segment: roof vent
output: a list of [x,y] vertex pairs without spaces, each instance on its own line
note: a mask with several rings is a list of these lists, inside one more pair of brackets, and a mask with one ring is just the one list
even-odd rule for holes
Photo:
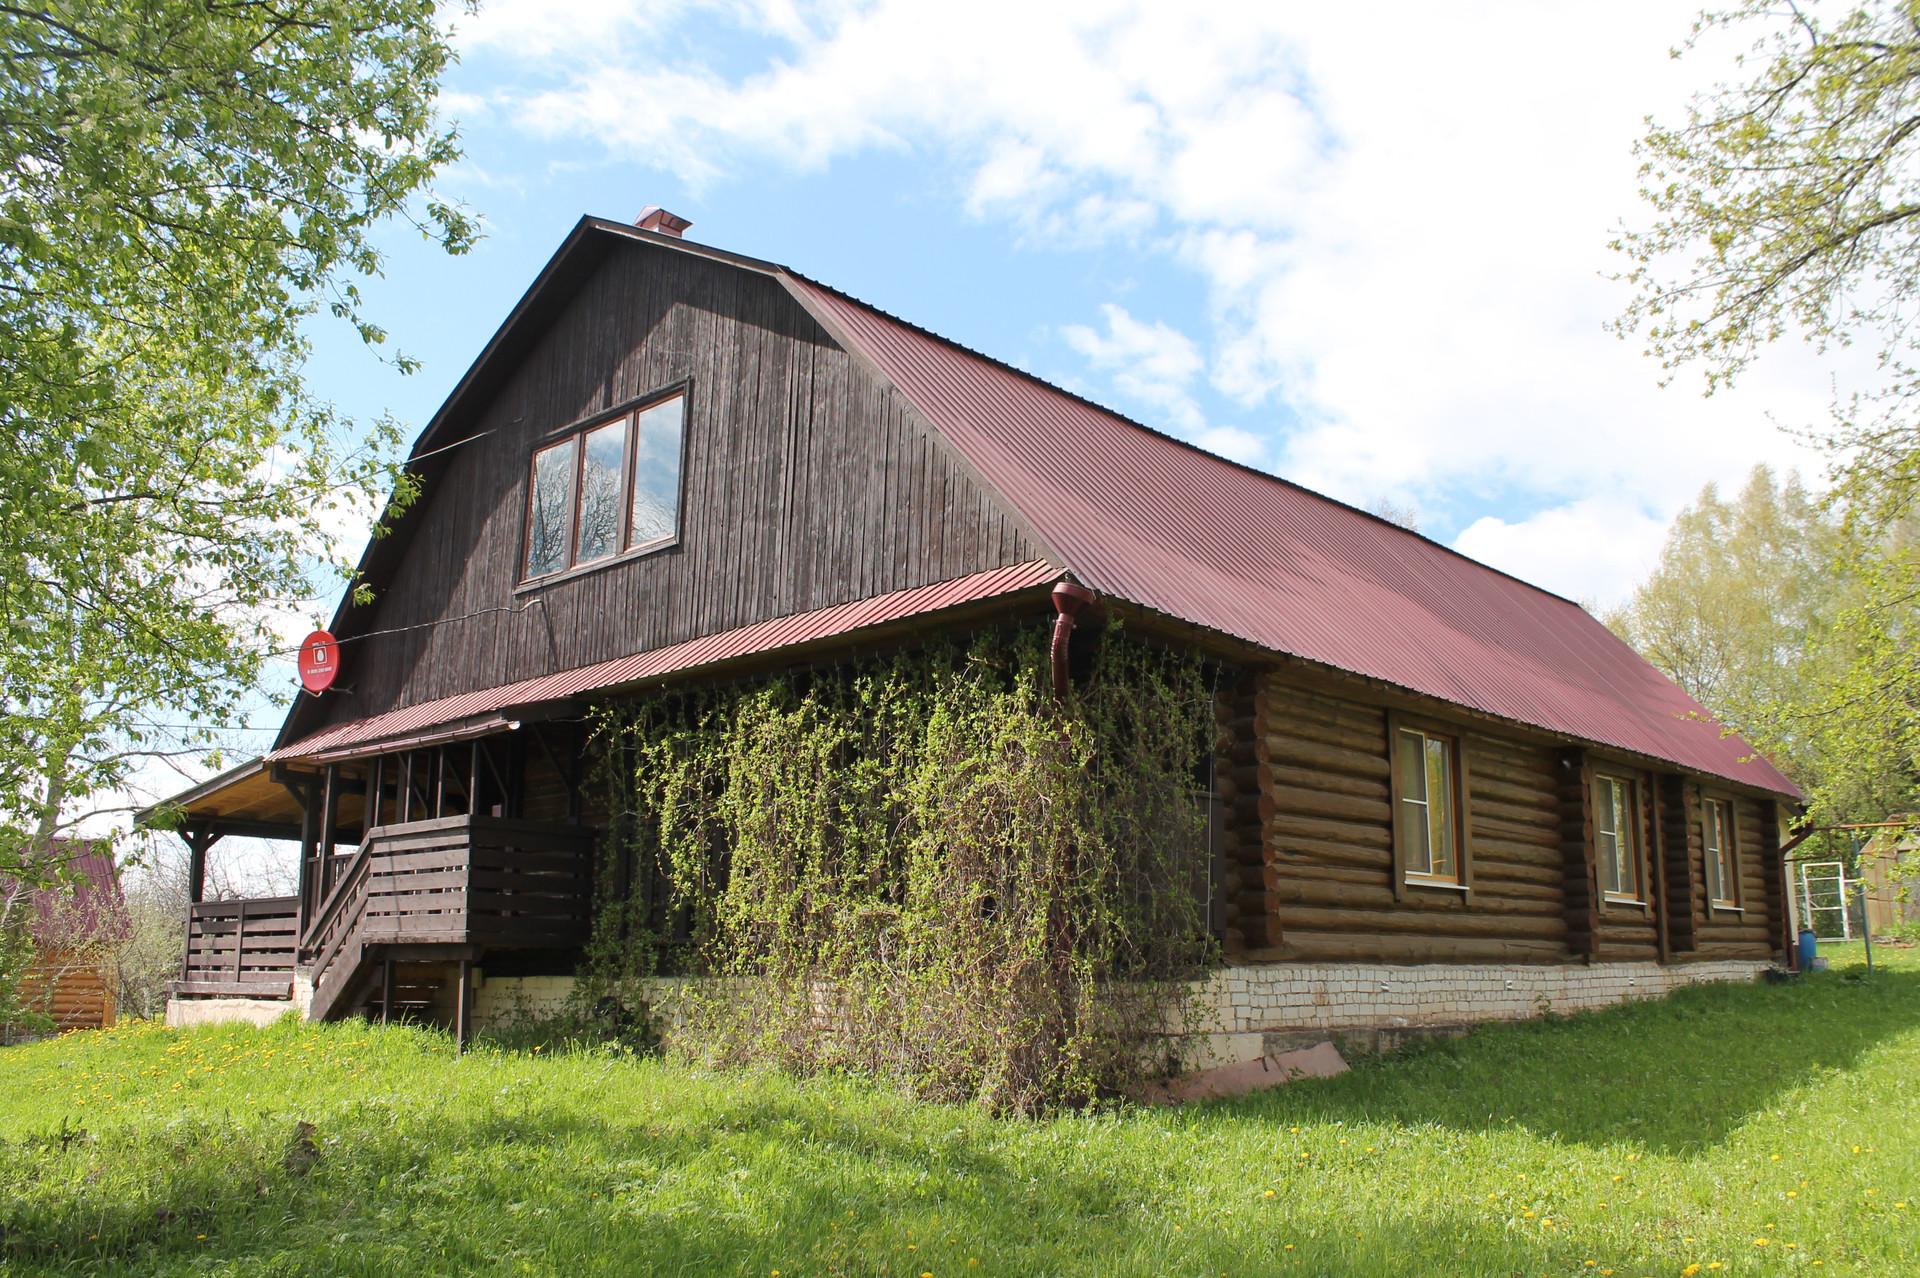
[[636,220],[636,226],[643,229],[677,237],[692,225],[691,221],[673,214],[658,206],[648,206]]

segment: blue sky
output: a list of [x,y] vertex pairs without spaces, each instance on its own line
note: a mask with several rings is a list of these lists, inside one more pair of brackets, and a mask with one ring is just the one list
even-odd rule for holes
[[1621,219],[1640,220],[1632,145],[1649,112],[1672,118],[1687,93],[1731,72],[1724,47],[1672,60],[1693,13],[1682,4],[1374,6],[1364,27],[1324,5],[968,4],[502,0],[474,16],[453,14],[462,60],[446,85],[468,156],[441,184],[485,219],[488,237],[469,256],[449,259],[396,228],[386,278],[368,289],[374,316],[423,370],[403,379],[331,324],[316,325],[312,385],[351,413],[425,421],[580,214],[627,218],[656,203],[694,220],[689,238],[777,261],[1163,429],[1361,505],[1414,507],[1425,533],[1565,595],[1611,604],[1652,564],[1667,522],[1707,481],[1736,482],[1757,461],[1816,469],[1778,427],[1817,420],[1830,392],[1829,372],[1796,348],[1770,357],[1736,392],[1706,400],[1689,374],[1663,390],[1654,364],[1600,328],[1623,301],[1606,241]]
[[[1737,484],[1757,461],[1819,472],[1781,429],[1821,419],[1835,372],[1798,346],[1772,351],[1735,392],[1705,399],[1688,373],[1662,389],[1659,368],[1601,327],[1624,303],[1608,241],[1622,220],[1643,221],[1632,147],[1648,114],[1675,120],[1689,93],[1735,74],[1727,43],[1673,60],[1695,10],[1671,0],[1342,6],[1283,2],[1172,5],[1124,0],[858,0],[496,0],[475,17],[450,11],[462,59],[445,86],[467,153],[440,185],[484,219],[488,235],[469,256],[448,258],[394,227],[386,276],[367,287],[372,315],[422,370],[402,378],[331,321],[315,323],[311,387],[362,420],[389,411],[419,429],[581,214],[631,218],[654,203],[694,220],[688,238],[774,260],[1165,430],[1362,506],[1416,508],[1423,533],[1578,600],[1618,603],[1653,563],[1671,517],[1707,483]],[[233,734],[236,752],[264,746],[283,711],[263,703],[254,731]],[[331,596],[285,626],[294,635],[333,613]]]

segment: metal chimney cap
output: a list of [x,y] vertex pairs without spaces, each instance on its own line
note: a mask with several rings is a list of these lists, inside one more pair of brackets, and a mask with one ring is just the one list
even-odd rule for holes
[[634,223],[638,228],[678,237],[692,225],[691,221],[673,214],[659,206],[649,206],[644,209]]

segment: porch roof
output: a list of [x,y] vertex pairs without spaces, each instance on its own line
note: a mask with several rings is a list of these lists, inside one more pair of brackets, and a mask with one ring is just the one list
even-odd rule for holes
[[186,791],[137,815],[142,824],[163,808],[178,811],[185,822],[227,827],[269,819],[292,831],[266,837],[297,837],[298,807],[273,775],[275,765],[313,765],[512,729],[522,716],[548,718],[575,698],[647,685],[674,675],[712,670],[776,652],[799,659],[832,643],[863,639],[891,624],[972,604],[1034,591],[1036,604],[1045,606],[1038,590],[1061,578],[1061,570],[1043,561],[1033,561],[742,627],[671,646],[532,679],[425,702],[369,717],[333,724]]

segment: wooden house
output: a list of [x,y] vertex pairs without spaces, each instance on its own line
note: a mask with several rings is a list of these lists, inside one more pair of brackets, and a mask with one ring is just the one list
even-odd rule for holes
[[[28,888],[16,880],[0,877],[0,918],[29,932],[33,957],[19,984],[20,1002],[30,1011],[50,1018],[55,1032],[112,1026],[116,1015],[118,981],[114,950],[127,936],[130,923],[112,855],[92,845],[62,842],[57,850],[71,881],[46,888]],[[19,1027],[0,1027],[0,1040]]]
[[[330,691],[298,699],[270,753],[170,800],[197,861],[225,834],[285,839],[301,848],[297,898],[193,904],[178,1004],[295,999],[323,1018],[397,1007],[465,1022],[513,994],[562,988],[590,924],[589,874],[602,800],[588,783],[579,720],[588,705],[1005,623],[1048,625],[1056,584],[1074,581],[1130,629],[1201,650],[1242,674],[1219,701],[1213,918],[1231,964],[1215,984],[1236,1053],[1286,1032],[1516,1016],[1661,991],[1680,981],[1745,977],[1781,955],[1788,919],[1779,843],[1796,787],[1578,606],[1356,509],[1180,442],[779,266],[685,240],[682,221],[655,210],[634,225],[587,217],[576,226],[419,438],[412,457],[424,494],[361,561],[373,601],[339,607],[340,676]],[[402,898],[380,888],[404,869],[414,890]]]

